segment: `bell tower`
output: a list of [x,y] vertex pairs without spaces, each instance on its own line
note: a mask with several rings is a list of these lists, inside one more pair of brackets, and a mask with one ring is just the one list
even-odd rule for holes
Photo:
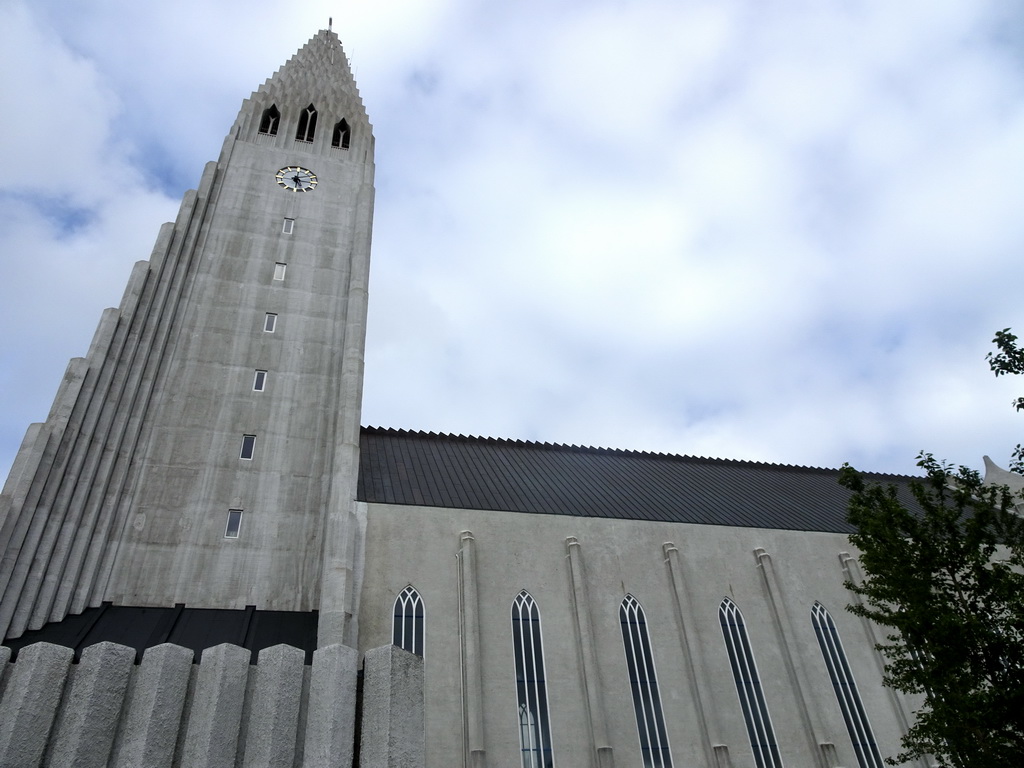
[[316,35],[244,102],[217,161],[207,164],[197,190],[186,192],[176,222],[163,226],[149,261],[136,264],[119,309],[106,309],[86,357],[71,361],[46,423],[30,427],[0,501],[0,633],[11,637],[107,601],[115,605],[299,611],[319,610],[320,644],[350,642],[363,526],[355,500],[374,173],[372,130],[340,42],[331,30]]

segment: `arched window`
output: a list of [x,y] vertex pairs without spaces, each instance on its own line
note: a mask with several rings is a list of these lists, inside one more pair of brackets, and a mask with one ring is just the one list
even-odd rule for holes
[[719,613],[723,634],[728,652],[738,695],[743,713],[752,750],[757,768],[782,768],[782,762],[753,656],[750,647],[742,616],[737,606],[727,597],[721,603]]
[[296,137],[297,141],[311,142],[314,140],[317,118],[317,112],[313,104],[310,104],[300,115]]
[[511,615],[517,694],[522,768],[553,768],[550,729],[550,722],[545,677],[539,610],[531,595],[524,590],[515,599],[512,606]]
[[883,768],[884,764],[874,739],[872,731],[862,704],[856,684],[849,667],[837,630],[829,613],[820,603],[815,602],[811,610],[812,623],[845,721],[861,768]]
[[393,644],[405,650],[420,656],[424,656],[424,606],[421,597],[410,584],[398,596],[394,605],[393,638]]
[[259,129],[259,133],[271,135],[277,135],[280,117],[280,113],[274,104],[265,110],[262,115]]
[[332,138],[332,147],[344,149],[349,149],[350,144],[351,132],[346,120],[343,119],[335,125]]
[[643,608],[632,595],[627,595],[620,605],[619,615],[622,635],[632,691],[632,695],[644,768],[672,768],[672,763],[650,641]]

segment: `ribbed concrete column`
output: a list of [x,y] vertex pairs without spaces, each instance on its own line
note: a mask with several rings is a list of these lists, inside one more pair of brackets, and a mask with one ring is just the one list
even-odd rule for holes
[[777,637],[791,687],[794,693],[804,732],[810,751],[820,768],[833,768],[829,763],[819,735],[822,731],[815,715],[808,705],[806,695],[808,687],[803,666],[795,656],[795,635],[782,590],[770,555],[762,548],[755,548],[753,552],[762,577]]
[[250,651],[232,644],[223,644],[203,650],[192,701],[181,763],[192,768],[232,768],[235,763],[242,712],[249,669]]
[[74,675],[56,732],[48,763],[63,768],[103,768],[107,765],[113,745],[136,653],[133,648],[109,642],[102,642],[89,647],[83,653]]
[[[693,637],[687,623],[694,614],[686,585],[678,548],[670,541],[662,545],[665,562],[668,567],[673,597],[673,604],[684,662],[684,666],[698,720],[697,724],[703,750],[708,764],[724,768],[729,764],[728,750],[725,745],[712,743],[719,741],[718,721],[709,710],[711,698],[708,693],[710,689],[703,666],[697,663]],[[713,726],[716,730],[715,735],[710,731]]]
[[600,768],[610,768],[614,765],[613,752],[608,740],[606,715],[602,695],[603,688],[600,678],[587,590],[587,582],[581,547],[576,537],[567,537],[566,548],[572,592],[572,598],[587,710],[593,753],[594,764]]
[[246,730],[244,768],[275,768],[292,765],[296,746],[303,681],[304,651],[284,644],[261,650],[255,669],[255,682]]
[[[106,581],[97,578],[101,563],[112,552],[116,552],[117,547],[108,545],[111,529],[118,530],[115,520],[123,518],[131,504],[117,503],[117,484],[111,486],[108,479],[107,485],[95,492],[90,500],[90,508],[97,507],[94,535],[84,544],[85,550],[77,585],[66,584],[70,589],[60,600],[60,605],[67,605],[67,600],[71,600],[69,611],[76,614],[101,598]],[[161,227],[149,261],[140,261],[135,264],[119,308],[122,324],[118,331],[119,357],[129,361],[138,351],[141,332],[139,324],[152,305],[159,281],[158,272],[175,240],[173,223],[166,223]],[[125,426],[114,409],[108,409],[104,417],[106,434],[120,433]],[[126,390],[127,376],[112,381],[108,396],[118,400],[131,394]],[[112,468],[101,470],[109,478]],[[109,465],[109,459],[103,461]]]
[[[197,239],[208,210],[211,187],[218,175],[218,164],[214,161],[206,164],[198,189],[185,192],[173,228],[174,236],[165,242],[158,240],[150,261],[152,273],[152,292],[148,295],[146,315],[132,318],[132,352],[124,351],[130,361],[116,400],[131,404],[131,408],[118,408],[111,415],[108,443],[117,448],[106,452],[100,472],[105,478],[102,503],[116,510],[116,519],[110,522],[113,531],[121,531],[132,507],[130,496],[121,492],[128,488],[139,470],[138,466],[122,458],[133,456],[148,427],[146,417],[154,390],[165,369],[167,347],[176,326],[174,317],[182,295],[193,282]],[[111,586],[111,576],[119,550],[119,546],[105,546],[93,580],[93,602]],[[94,535],[94,541],[103,539]]]
[[[35,561],[49,560],[48,565],[35,584],[27,584],[24,598],[35,597],[20,604],[11,629],[16,630],[25,621],[29,629],[39,629],[48,621],[57,588],[62,580],[73,581],[77,576],[77,568],[68,564],[70,550],[75,539],[88,539],[92,529],[90,521],[83,520],[82,513],[95,476],[89,470],[98,463],[100,452],[93,447],[98,440],[95,431],[97,419],[103,408],[104,384],[113,366],[106,356],[119,319],[118,310],[107,308],[103,313],[96,330],[86,359],[90,369],[79,395],[81,402],[74,411],[71,427],[78,435],[50,509],[65,513],[51,516],[35,554]],[[55,620],[63,619],[65,612],[59,612]]]
[[423,665],[423,658],[392,645],[369,650],[365,655],[362,709],[362,727],[360,749],[360,768],[419,768],[425,765]]
[[483,719],[482,666],[480,642],[479,611],[475,540],[470,531],[463,531],[460,535],[459,565],[460,629],[463,681],[464,745],[467,768],[483,768],[486,764],[485,737]]
[[31,481],[37,470],[43,455],[49,433],[44,424],[34,423],[28,426],[0,496],[0,520],[4,521],[0,527],[0,553],[5,553],[19,519]]
[[315,650],[311,674],[304,749],[304,768],[334,768],[351,766],[353,758],[355,708],[359,653],[353,648],[335,644]]
[[72,649],[47,643],[37,643],[21,650],[0,704],[0,767],[5,768],[33,768],[40,765],[61,699],[73,654]]
[[[18,607],[24,604],[30,605],[42,577],[39,567],[45,567],[46,559],[36,562],[35,557],[36,549],[50,518],[49,507],[44,498],[46,483],[26,476],[28,487],[25,491],[24,503],[20,510],[12,510],[1,532],[8,543],[0,563],[0,637],[18,637],[24,632],[24,624],[14,628]],[[57,481],[63,476],[63,466],[53,466],[58,460],[60,446],[72,416],[88,371],[88,365],[83,358],[73,358],[69,363],[47,420],[46,437],[43,453],[38,459],[36,475]]]
[[360,431],[371,226],[374,193],[371,176],[367,183],[360,186],[356,196],[356,205],[360,212],[354,219],[353,245],[349,253],[351,264],[345,302],[337,305],[345,312],[338,329],[344,329],[340,359],[341,366],[336,377],[338,384],[336,399],[338,418],[328,514],[325,525],[318,634],[318,647],[341,643],[357,644],[357,626],[353,626],[357,611],[358,595],[362,576],[359,558],[365,532],[365,517],[360,521],[360,507],[354,500],[356,495],[360,449]]
[[112,764],[113,768],[171,768],[192,664],[193,652],[189,649],[170,644],[162,644],[146,650],[141,664],[137,669],[131,684],[124,710],[126,714],[116,742]]

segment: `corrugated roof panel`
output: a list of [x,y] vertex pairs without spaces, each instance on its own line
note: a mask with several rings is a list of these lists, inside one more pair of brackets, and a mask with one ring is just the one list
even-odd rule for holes
[[[848,492],[838,484],[838,470],[657,454],[370,428],[362,429],[359,498],[366,502],[488,510],[848,533],[852,530],[845,519]],[[874,474],[873,479],[905,485],[911,478]]]

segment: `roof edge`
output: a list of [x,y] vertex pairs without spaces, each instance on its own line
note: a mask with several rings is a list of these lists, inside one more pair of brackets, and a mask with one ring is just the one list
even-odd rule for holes
[[[480,443],[523,447],[542,450],[682,461],[715,465],[785,470],[826,474],[835,474],[839,472],[838,468],[797,465],[737,459],[729,459],[658,452],[533,441],[520,439],[488,437],[374,426],[361,426],[361,433],[365,434],[466,443]],[[874,479],[907,480],[920,479],[914,476],[865,471],[861,473]]]

